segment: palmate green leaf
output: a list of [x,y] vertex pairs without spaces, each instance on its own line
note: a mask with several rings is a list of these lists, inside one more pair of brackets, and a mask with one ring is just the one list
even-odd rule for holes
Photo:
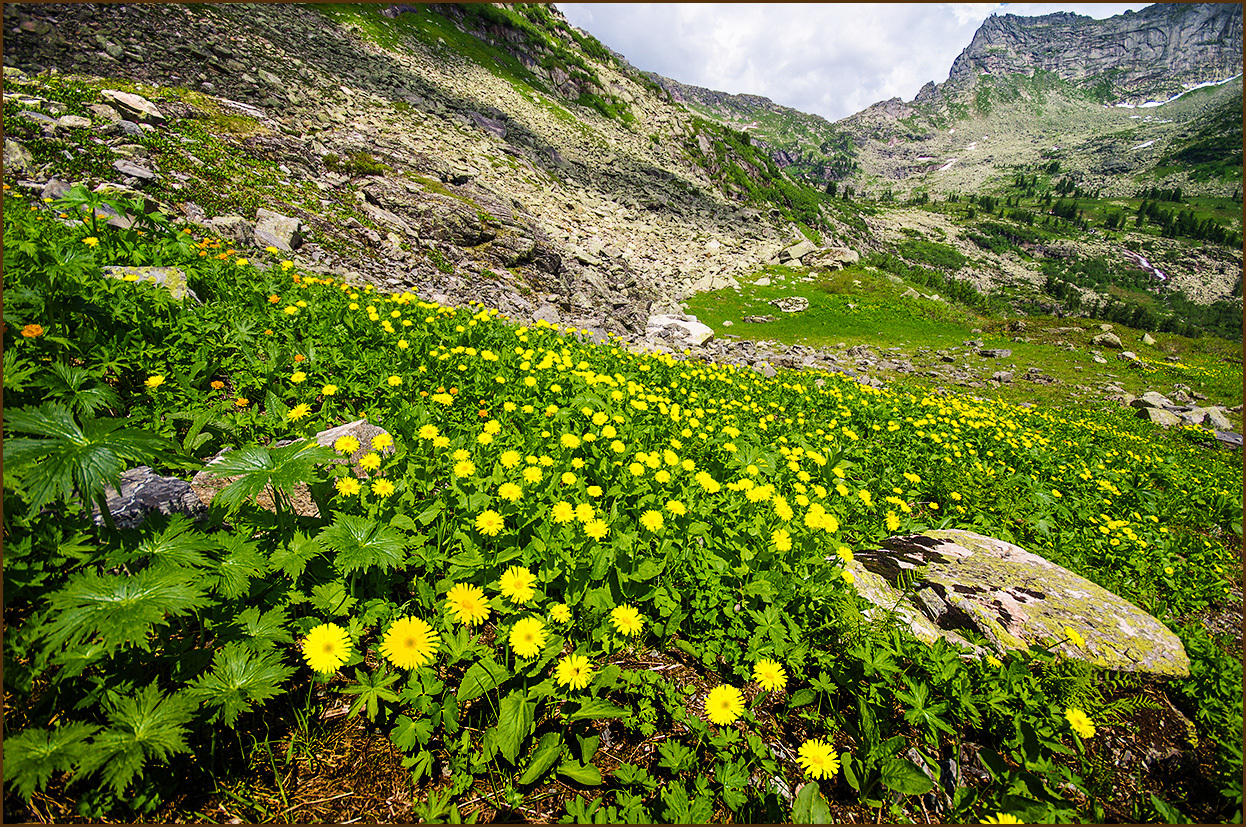
[[23,409],[6,413],[6,432],[36,434],[44,439],[16,438],[6,440],[3,448],[5,466],[14,470],[34,465],[27,474],[26,485],[32,513],[53,500],[69,500],[76,491],[80,496],[94,501],[102,494],[106,484],[120,488],[119,476],[126,467],[152,461],[170,445],[162,437],[140,430],[123,428],[126,419],[86,419],[79,425],[68,406],[57,403],[45,403],[36,409]]
[[131,697],[123,697],[108,706],[108,716],[111,726],[96,737],[91,749],[85,754],[81,764],[82,772],[88,774],[98,770],[102,782],[111,786],[114,793],[120,796],[134,776],[142,777],[145,765],[149,760],[164,761],[171,755],[190,751],[185,742],[186,724],[191,718],[199,703],[186,690],[165,698],[154,681]]
[[253,705],[280,694],[283,685],[296,670],[281,663],[282,653],[273,651],[258,654],[242,643],[230,642],[214,653],[211,671],[194,680],[186,695],[217,709],[208,720],[209,725],[218,721],[232,727],[242,712],[250,710]]
[[396,702],[400,700],[400,695],[389,687],[403,676],[398,672],[390,673],[383,664],[378,671],[370,674],[360,669],[355,669],[356,684],[340,690],[345,694],[353,694],[358,696],[352,703],[348,713],[348,718],[353,717],[365,708],[368,720],[375,720],[379,710],[380,701]]
[[280,568],[290,579],[297,579],[303,572],[309,562],[324,551],[316,539],[309,537],[301,532],[293,533],[286,545],[278,547],[272,554],[269,560],[273,568]]
[[79,414],[85,416],[93,416],[98,409],[106,407],[116,407],[118,403],[117,393],[109,385],[96,381],[92,373],[84,368],[55,363],[51,363],[51,375],[42,377],[33,384],[46,390],[48,401],[66,402]]
[[294,638],[284,626],[288,620],[285,607],[278,606],[261,614],[259,608],[251,607],[244,610],[235,617],[234,624],[242,629],[247,636],[241,643],[254,651],[261,652],[273,649],[280,643],[290,643]]
[[402,564],[406,545],[404,535],[388,526],[364,517],[338,513],[332,525],[317,534],[317,541],[327,550],[336,553],[335,561],[339,570],[345,574],[379,565],[385,572]]
[[34,791],[43,789],[53,773],[71,771],[91,748],[88,739],[100,728],[82,723],[67,723],[52,730],[32,729],[5,738],[4,747],[3,778],[8,783],[16,782],[19,795],[28,801]]
[[170,518],[166,526],[151,536],[145,537],[133,550],[115,553],[109,557],[109,563],[113,565],[128,564],[138,560],[146,561],[152,569],[161,570],[188,568],[206,568],[213,565],[213,560],[207,553],[218,549],[217,539],[196,529],[192,519],[184,514],[176,514]]
[[301,440],[289,445],[274,449],[258,446],[250,446],[231,451],[206,467],[210,474],[221,477],[240,475],[240,477],[216,495],[217,499],[231,511],[247,500],[252,500],[269,485],[287,494],[299,483],[318,481],[316,465],[335,461],[338,457],[332,450],[309,440]]
[[160,571],[146,569],[133,575],[100,575],[90,572],[75,576],[64,587],[49,597],[51,611],[48,625],[42,631],[47,649],[74,646],[82,642],[95,639],[109,649],[128,644],[148,650],[147,636],[154,626],[166,623],[170,619],[212,604],[196,581],[197,572],[187,569]]
[[241,535],[224,535],[220,543],[224,553],[210,581],[212,590],[227,599],[233,599],[245,594],[254,578],[264,576],[269,570],[269,563],[256,544]]

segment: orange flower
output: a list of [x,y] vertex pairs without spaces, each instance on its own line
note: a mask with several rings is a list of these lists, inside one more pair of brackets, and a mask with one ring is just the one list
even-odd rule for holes
[[304,361],[306,357],[302,354],[296,354],[293,358],[296,363]]
[[215,380],[211,382],[211,387],[215,390],[220,390],[224,388],[224,382],[219,380]]
[[28,338],[33,338],[42,335],[45,331],[41,325],[37,324],[29,324],[24,326],[21,332],[22,336]]
[[268,302],[273,304],[280,303],[280,297],[276,294],[268,296]]

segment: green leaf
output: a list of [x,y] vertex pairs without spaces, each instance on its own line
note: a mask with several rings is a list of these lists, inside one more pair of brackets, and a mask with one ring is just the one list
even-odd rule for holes
[[474,664],[466,671],[456,693],[459,703],[463,704],[474,699],[495,688],[511,676],[509,671],[490,657],[486,655],[483,659]]
[[273,567],[281,569],[290,579],[297,579],[303,572],[310,561],[324,552],[317,540],[297,531],[284,546],[280,546],[271,554],[270,562]]
[[907,795],[921,795],[929,792],[935,787],[935,782],[931,779],[913,762],[903,758],[892,758],[885,762],[880,769],[880,779],[885,786],[894,791]]
[[240,476],[215,496],[228,510],[233,511],[245,501],[253,500],[269,485],[288,496],[297,484],[319,481],[316,465],[334,463],[339,459],[333,450],[308,440],[301,440],[292,444],[273,449],[257,446],[250,446],[230,451],[204,468],[217,477]]
[[812,688],[802,688],[793,693],[788,702],[788,707],[794,709],[811,704],[817,700],[817,693]]
[[258,653],[239,642],[230,642],[214,653],[211,671],[192,682],[187,694],[211,707],[219,707],[206,722],[210,724],[220,721],[227,726],[233,726],[242,712],[250,710],[253,704],[263,701],[282,693],[282,686],[294,672],[294,668],[280,664],[284,653],[278,652]]
[[618,706],[604,699],[590,698],[581,702],[578,709],[565,715],[569,721],[627,717],[631,714],[629,710]]
[[26,494],[32,514],[53,500],[70,500],[75,492],[81,497],[94,502],[102,496],[107,484],[119,490],[121,473],[126,467],[152,461],[171,445],[161,437],[141,430],[123,428],[128,419],[85,419],[79,425],[68,406],[56,403],[45,403],[35,410],[24,409],[5,412],[6,433],[31,433],[44,439],[7,438],[4,445],[4,461],[7,469],[18,470],[33,465],[26,475]]
[[115,565],[146,559],[153,568],[207,568],[215,563],[205,552],[213,551],[219,546],[216,538],[195,529],[192,519],[184,514],[176,514],[170,518],[166,526],[156,534],[144,538],[134,550],[128,554],[111,556],[109,562]]
[[427,527],[441,512],[443,507],[443,502],[439,499],[434,501],[429,506],[416,517],[419,523]]
[[832,823],[830,816],[829,801],[821,794],[818,784],[814,782],[807,782],[798,789],[793,805],[792,820],[793,824],[827,824]]
[[499,705],[497,731],[497,743],[502,755],[509,763],[514,764],[524,741],[531,732],[535,721],[536,703],[529,700],[524,690],[515,690],[502,699]]
[[234,624],[242,629],[248,637],[241,642],[258,653],[274,648],[280,643],[289,643],[293,641],[293,637],[285,627],[287,621],[286,608],[279,606],[261,614],[258,607],[249,607],[235,616]]
[[683,782],[676,780],[665,785],[661,792],[661,798],[665,808],[663,814],[663,818],[667,823],[676,824],[688,824],[693,823],[690,802]]
[[386,571],[401,565],[405,555],[405,537],[398,531],[368,518],[338,513],[335,518],[334,523],[319,533],[317,540],[327,551],[336,552],[335,562],[339,570],[346,574],[376,566]]
[[82,723],[67,723],[52,730],[32,729],[5,738],[4,747],[3,777],[6,782],[16,782],[18,794],[28,801],[35,790],[42,790],[53,773],[71,771],[91,748],[88,739],[100,728]]
[[[1190,823],[1189,819],[1178,809],[1159,798],[1153,794],[1150,794],[1151,803],[1159,819],[1159,823],[1172,824],[1185,824]],[[8,750],[6,745],[6,755]]]
[[335,617],[348,615],[357,600],[349,595],[345,583],[339,579],[328,583],[321,584],[313,587],[311,601],[313,606],[323,614]]
[[601,785],[602,781],[600,772],[595,765],[576,762],[565,762],[558,767],[557,772],[578,783],[591,786]]
[[542,735],[529,760],[528,766],[518,780],[519,785],[532,784],[544,776],[557,760],[561,752],[563,742],[560,733],[549,732]]
[[148,651],[148,636],[154,626],[166,624],[170,618],[181,616],[212,604],[204,595],[201,586],[193,582],[194,572],[190,570],[160,571],[145,569],[133,575],[100,575],[90,572],[75,576],[60,590],[49,597],[51,620],[45,632],[48,648],[70,646],[97,637],[109,650],[128,643]]
[[224,534],[221,539],[221,544],[225,553],[218,565],[214,577],[210,579],[211,587],[216,593],[228,599],[238,598],[247,592],[252,579],[262,576],[269,571],[269,563],[256,545],[241,534]]
[[432,723],[425,719],[416,720],[404,715],[398,717],[395,727],[390,734],[391,741],[405,752],[412,752],[419,746],[426,744],[433,733],[434,729]]
[[102,782],[111,786],[114,793],[119,796],[134,777],[143,777],[145,763],[151,760],[166,761],[169,756],[190,751],[185,742],[186,723],[190,721],[198,704],[186,691],[164,698],[154,681],[133,696],[122,696],[114,703],[108,703],[108,717],[112,726],[98,735],[81,763],[83,773],[99,772]]
[[369,674],[358,668],[354,670],[357,683],[340,690],[345,694],[353,694],[359,696],[352,702],[347,718],[353,717],[365,708],[368,720],[375,720],[379,710],[380,701],[395,702],[400,700],[398,693],[388,688],[402,676],[398,672],[390,673],[383,664],[378,671]]

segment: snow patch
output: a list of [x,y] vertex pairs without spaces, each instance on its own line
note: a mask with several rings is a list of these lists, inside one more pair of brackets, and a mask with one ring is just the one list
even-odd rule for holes
[[[1243,73],[1239,73],[1226,79],[1217,81],[1210,81],[1194,85],[1187,85],[1183,91],[1175,95],[1164,101],[1149,101],[1139,104],[1132,104],[1123,102],[1110,105],[1111,107],[1120,108],[1154,108],[1172,102],[1193,91],[1198,89],[1222,85],[1240,77]],[[1105,104],[1105,108],[1109,108],[1109,105]]]
[[960,159],[953,158],[936,171],[945,171],[955,164]]
[[1135,150],[1141,149],[1153,145],[1155,142],[1155,140],[1150,140],[1131,148]]

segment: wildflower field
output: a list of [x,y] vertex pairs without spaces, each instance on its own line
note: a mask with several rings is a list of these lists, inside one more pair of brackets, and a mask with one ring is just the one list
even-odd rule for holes
[[[776,376],[637,349],[584,331],[510,321],[485,306],[448,307],[304,272],[273,249],[250,258],[119,199],[109,204],[137,221],[125,231],[94,220],[106,198],[78,188],[56,204],[5,191],[4,659],[6,817],[35,820],[305,820],[373,819],[694,822],[1230,820],[1241,812],[1242,724],[1240,641],[1202,622],[1240,605],[1241,457],[1117,412],[1026,407],[916,388],[875,390],[839,374],[782,371]],[[1076,656],[1077,635],[978,661],[919,641],[857,597],[845,564],[889,535],[958,527],[1013,541],[1117,593],[1160,618],[1184,641],[1191,676],[1162,682],[1102,670]],[[208,521],[154,517],[134,531],[90,518],[110,479],[138,464],[187,479],[222,448],[232,448],[211,470],[236,479],[216,497]],[[332,797],[333,743],[369,737],[367,760],[389,768],[400,810]],[[1191,721],[1189,761],[1163,770],[1122,759],[1122,743],[1171,706]],[[135,262],[179,266],[202,303],[179,301],[149,282],[103,277],[102,265]],[[314,434],[363,417],[387,433],[318,446]],[[295,506],[305,489],[320,516]],[[982,772],[964,772],[969,744]]]

